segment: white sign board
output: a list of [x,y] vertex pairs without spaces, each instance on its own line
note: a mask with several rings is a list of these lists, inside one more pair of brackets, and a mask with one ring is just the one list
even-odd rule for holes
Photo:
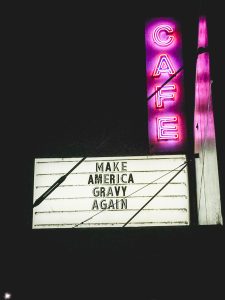
[[[108,157],[86,158],[64,181],[41,203],[33,209],[33,229],[48,228],[73,228],[96,227],[121,227],[135,214],[140,211],[126,226],[156,226],[189,225],[189,201],[187,167],[185,168],[167,185],[141,210],[140,209],[183,167],[186,161],[185,155],[163,155],[159,156]],[[71,169],[82,158],[39,158],[35,160],[34,177],[34,194],[33,201],[40,197],[52,184]]]

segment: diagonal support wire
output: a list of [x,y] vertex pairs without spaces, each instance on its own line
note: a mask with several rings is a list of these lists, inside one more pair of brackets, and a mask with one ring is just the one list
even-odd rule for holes
[[168,181],[162,188],[155,193],[155,195],[154,195],[139,209],[127,222],[121,227],[125,227],[137,214],[141,212],[143,208],[147,206],[159,193],[172,181],[180,172],[182,172],[183,169],[187,166],[188,162],[186,162],[184,166]]
[[[54,183],[50,186],[48,190],[43,193],[33,204],[33,208],[37,206],[44,201],[45,198],[49,195],[62,183],[63,183],[70,173],[80,165],[88,156],[84,156],[80,161],[69,170],[66,174],[61,177]],[[105,137],[102,142],[97,146],[96,150],[100,149],[105,143],[109,138],[110,137]]]
[[50,188],[46,191],[34,202],[33,207],[35,207],[37,206],[50,194],[63,182],[64,182],[68,175],[84,161],[87,157],[88,156],[85,156],[74,166],[64,175],[57,180]]
[[151,99],[157,92],[158,94],[158,90],[159,91],[169,82],[179,73],[184,69],[184,66],[181,67],[170,77],[154,92],[149,96],[147,97],[147,101]]

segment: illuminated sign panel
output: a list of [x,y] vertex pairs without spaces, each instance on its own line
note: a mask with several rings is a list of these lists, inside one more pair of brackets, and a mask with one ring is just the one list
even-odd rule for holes
[[213,105],[213,100],[215,101],[218,99],[213,99],[211,92],[211,86],[212,84],[210,72],[210,56],[208,50],[208,42],[207,21],[205,16],[201,16],[199,19],[198,42],[198,53],[196,65],[195,103],[194,124],[194,131],[195,151],[198,155],[195,161],[196,171],[196,186],[198,210],[198,221],[200,225],[214,225],[223,224],[221,209],[221,203],[218,168],[215,131]]
[[148,107],[148,131],[150,150],[150,154],[171,153],[182,153],[185,151],[186,135],[186,125],[184,111],[184,97],[183,76],[182,41],[181,32],[177,21],[167,18],[157,18],[146,23],[145,32],[146,54],[146,67],[147,87]]
[[[187,168],[185,167],[186,159],[185,155],[166,155],[162,156],[107,157],[91,158],[86,159],[68,176],[64,182],[60,185],[40,204],[33,209],[33,229],[47,228],[72,228],[95,227],[123,227],[126,222],[140,210],[140,212],[125,226],[156,226],[189,225],[189,200],[188,189]],[[42,158],[40,159],[35,159],[34,182],[34,202],[57,180],[76,164],[81,158]],[[151,199],[151,200],[142,210],[141,208]],[[167,185],[166,184],[172,178],[174,179]],[[178,176],[174,177],[178,172]]]

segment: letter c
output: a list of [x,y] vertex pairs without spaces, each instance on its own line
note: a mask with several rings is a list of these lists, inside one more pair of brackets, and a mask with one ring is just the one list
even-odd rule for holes
[[167,25],[158,25],[153,32],[153,40],[157,45],[166,47],[166,46],[170,45],[173,41],[174,40],[174,36],[172,34],[174,31],[171,26]]

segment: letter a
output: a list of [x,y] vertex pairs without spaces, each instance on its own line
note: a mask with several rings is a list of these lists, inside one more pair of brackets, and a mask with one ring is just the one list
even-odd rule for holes
[[157,77],[161,75],[161,73],[163,73],[174,74],[175,72],[174,68],[167,54],[161,54],[159,57],[159,58],[154,71],[152,76],[155,77]]

